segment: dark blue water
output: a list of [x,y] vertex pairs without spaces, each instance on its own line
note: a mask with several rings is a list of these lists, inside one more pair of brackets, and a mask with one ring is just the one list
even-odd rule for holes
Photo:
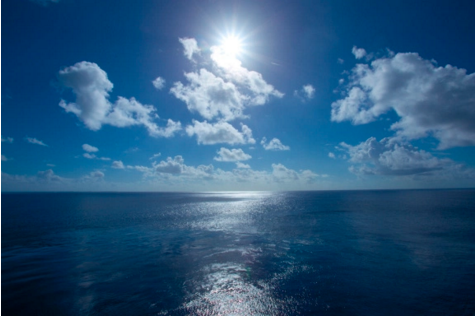
[[374,191],[251,193],[137,193],[64,193],[2,194],[2,315],[475,315],[475,190],[425,190],[419,191]]

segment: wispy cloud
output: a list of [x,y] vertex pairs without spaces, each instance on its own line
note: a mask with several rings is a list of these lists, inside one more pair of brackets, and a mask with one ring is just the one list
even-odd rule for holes
[[35,144],[42,146],[48,147],[48,145],[47,145],[43,142],[35,138],[26,137],[25,139],[28,143]]
[[4,137],[2,135],[1,140],[1,142],[12,143],[13,143],[14,139],[11,137],[2,138]]

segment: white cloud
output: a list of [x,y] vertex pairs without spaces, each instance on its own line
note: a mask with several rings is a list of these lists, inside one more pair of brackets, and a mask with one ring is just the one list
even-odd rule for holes
[[184,159],[180,156],[175,156],[175,158],[168,157],[166,161],[162,161],[158,164],[154,163],[153,166],[156,172],[161,173],[176,174],[180,174],[183,172],[184,168]]
[[[304,170],[296,171],[288,168],[281,164],[272,164],[272,172],[254,170],[248,165],[240,162],[236,162],[236,168],[231,171],[224,171],[221,169],[215,169],[213,165],[206,165],[192,166],[186,165],[182,156],[178,155],[173,158],[169,157],[159,163],[153,162],[152,167],[140,166],[127,166],[128,169],[133,169],[142,172],[145,178],[155,178],[161,183],[168,183],[169,185],[186,184],[194,183],[198,185],[198,188],[202,188],[204,179],[209,187],[222,188],[228,184],[246,183],[259,184],[260,188],[269,188],[269,185],[277,188],[288,187],[304,189],[310,184],[316,183],[317,179],[322,179],[327,175],[319,175],[309,170]],[[241,188],[248,188],[247,185]]]
[[157,158],[161,156],[161,153],[157,153],[155,154],[151,157],[148,159],[152,160]]
[[88,159],[93,159],[98,160],[109,161],[112,159],[105,157],[97,157],[95,154],[85,153],[84,152],[83,157],[84,157]]
[[48,147],[48,145],[47,145],[43,142],[35,138],[26,137],[25,140],[30,143],[33,144],[35,144]]
[[88,152],[96,152],[100,150],[96,147],[92,146],[88,144],[83,144],[82,146],[83,150],[87,151]]
[[1,142],[13,143],[14,139],[10,137],[5,138],[1,137]]
[[186,126],[186,131],[189,136],[194,136],[196,133],[198,144],[210,145],[220,143],[226,143],[231,145],[240,144],[245,144],[247,143],[254,144],[255,140],[252,136],[252,130],[244,124],[241,124],[242,133],[240,132],[227,122],[218,122],[214,124],[207,123],[207,121],[201,122],[193,120],[193,125]]
[[286,168],[285,166],[279,163],[280,164],[272,164],[272,170],[273,168],[272,174],[274,177],[276,181],[297,180],[299,179],[298,173],[294,170]]
[[124,169],[125,167],[122,161],[113,161],[111,167],[115,169]]
[[221,47],[214,46],[210,48],[211,67],[208,62],[200,65],[210,69],[202,68],[197,72],[185,73],[185,77],[189,84],[184,84],[180,82],[176,82],[170,90],[175,97],[185,102],[189,110],[198,113],[204,118],[209,120],[216,119],[229,121],[238,118],[246,117],[243,114],[245,107],[265,104],[271,96],[280,98],[284,95],[263,79],[261,74],[257,72],[249,70],[241,66],[241,62],[236,57],[226,53]]
[[360,59],[366,56],[367,54],[367,52],[362,48],[358,48],[355,46],[353,46],[352,51],[352,52],[356,59]]
[[156,79],[152,81],[154,87],[159,90],[163,89],[165,85],[166,81],[161,77],[157,77]]
[[312,85],[308,84],[306,85],[304,85],[301,90],[296,90],[294,91],[294,95],[299,98],[303,101],[309,100],[314,98],[315,90],[315,89]]
[[442,149],[459,146],[475,146],[475,109],[473,105],[475,101],[475,74],[467,74],[466,70],[457,68],[450,65],[443,67],[437,67],[430,61],[422,59],[417,53],[397,53],[385,58],[375,59],[370,65],[358,64],[353,70],[350,76],[350,82],[346,91],[346,97],[333,103],[331,115],[332,121],[350,121],[354,124],[366,124],[393,109],[401,119],[392,125],[391,129],[397,131],[398,137],[405,139],[414,139],[432,136],[440,141],[438,149]]
[[243,161],[251,159],[253,157],[243,152],[245,151],[241,150],[243,149],[231,149],[223,148],[223,147],[218,151],[217,152],[218,156],[213,158],[215,159],[213,160],[225,162],[230,162]]
[[245,98],[238,90],[236,86],[230,82],[226,82],[221,78],[216,76],[212,73],[203,68],[197,73],[186,73],[185,76],[191,84],[185,86],[180,82],[175,83],[170,92],[177,98],[185,102],[189,110],[193,112],[197,112],[203,117],[207,119],[220,118],[227,120],[231,120],[237,118],[242,117],[244,106],[243,102]]
[[46,166],[53,167],[57,166],[56,165],[48,163],[47,165],[46,163]]
[[168,120],[167,128],[160,128],[152,120],[159,117],[155,113],[155,108],[150,105],[143,105],[134,98],[128,99],[119,96],[115,104],[111,104],[109,100],[109,92],[113,89],[113,84],[108,80],[107,75],[97,64],[84,61],[64,69],[59,72],[59,78],[63,85],[72,89],[76,97],[76,103],[67,103],[62,99],[59,105],[67,111],[74,114],[90,129],[96,131],[101,129],[102,125],[107,124],[118,127],[124,127],[138,125],[144,126],[148,131],[151,136],[172,137],[173,133],[181,129],[181,123]]
[[329,157],[333,159],[335,159],[336,158],[334,153],[330,152],[328,153],[328,157]]
[[290,147],[282,144],[280,140],[276,138],[274,138],[268,143],[266,143],[267,141],[266,137],[263,137],[262,141],[261,139],[261,144],[265,150],[281,151],[290,150]]
[[352,146],[345,143],[340,144],[348,153],[350,157],[349,161],[357,164],[350,167],[350,171],[356,174],[365,175],[409,176],[415,175],[424,176],[437,176],[446,175],[450,173],[452,177],[475,177],[475,172],[470,169],[466,169],[461,165],[456,163],[450,159],[440,159],[423,150],[420,150],[408,144],[399,143],[395,138],[385,138],[378,142],[374,136],[358,145]]
[[6,161],[13,160],[11,158],[7,158],[5,155],[1,155],[1,161]]
[[184,55],[190,60],[192,60],[193,54],[201,52],[200,51],[200,49],[198,47],[197,41],[193,38],[179,38],[180,43],[183,45],[184,49]]
[[343,64],[344,62],[344,60],[342,58],[338,58],[337,61],[339,64]]
[[249,169],[251,168],[250,165],[246,164],[243,163],[238,161],[237,163],[236,161],[236,167],[242,169]]
[[255,71],[249,70],[242,66],[241,62],[233,55],[226,52],[226,50],[218,46],[214,46],[210,49],[212,53],[210,57],[222,72],[221,75],[226,79],[241,85],[251,92],[252,95],[250,101],[250,105],[262,105],[266,103],[271,95],[279,98],[283,98],[284,94],[277,90],[263,79],[261,74]]

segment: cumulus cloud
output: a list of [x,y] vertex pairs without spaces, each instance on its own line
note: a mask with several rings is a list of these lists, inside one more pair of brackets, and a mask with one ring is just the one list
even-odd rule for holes
[[193,38],[179,38],[180,43],[183,45],[184,49],[184,55],[190,60],[192,60],[193,54],[201,52],[200,51],[200,49],[198,47],[197,41]]
[[475,145],[475,97],[475,74],[467,74],[466,70],[448,65],[444,67],[437,67],[430,61],[423,59],[416,53],[391,54],[387,57],[374,60],[370,65],[364,64],[358,64],[352,71],[349,84],[346,89],[344,98],[332,103],[331,120],[337,122],[350,121],[354,124],[367,124],[393,109],[400,119],[392,125],[391,129],[396,131],[399,138],[410,140],[432,136],[440,141],[438,148],[443,149],[460,146],[471,146]]
[[249,164],[245,164],[241,162],[237,161],[239,162],[236,162],[236,167],[242,169],[249,169],[251,168]]
[[241,123],[241,133],[230,124],[226,122],[218,122],[214,124],[208,123],[207,121],[201,122],[193,120],[193,125],[186,126],[186,131],[189,136],[197,135],[198,144],[210,145],[220,143],[226,143],[231,145],[240,144],[254,144],[255,140],[252,136],[252,130],[247,126]]
[[282,144],[280,140],[276,138],[274,138],[270,141],[267,144],[267,140],[266,137],[263,137],[262,141],[261,139],[261,144],[265,150],[281,151],[290,150],[290,147]]
[[84,150],[90,153],[91,152],[97,152],[100,150],[96,147],[92,146],[88,144],[83,144],[82,146],[83,150]]
[[366,50],[362,48],[358,48],[355,46],[353,46],[352,51],[352,52],[356,59],[360,59],[366,56],[367,54]]
[[242,63],[232,54],[227,53],[224,48],[218,46],[214,46],[210,48],[212,53],[210,57],[217,67],[221,70],[220,75],[224,78],[240,85],[248,91],[250,92],[250,105],[263,105],[268,101],[270,96],[273,96],[279,98],[283,98],[284,94],[277,90],[265,81],[260,73],[248,69],[242,66]]
[[154,87],[159,90],[163,89],[165,85],[166,81],[161,77],[157,77],[156,79],[152,81]]
[[223,147],[218,151],[217,152],[218,156],[213,158],[215,159],[213,160],[225,162],[230,162],[243,161],[251,159],[253,157],[243,152],[245,151],[241,150],[243,149],[231,149],[223,148]]
[[294,91],[294,95],[299,98],[303,101],[309,100],[314,98],[315,90],[315,89],[312,85],[308,84],[306,85],[304,85],[301,90],[296,90]]
[[185,76],[189,82],[189,85],[184,85],[180,82],[175,83],[173,87],[170,91],[175,97],[185,102],[190,111],[199,113],[203,117],[207,119],[220,118],[226,120],[230,120],[241,117],[244,107],[243,101],[245,100],[245,96],[241,95],[236,86],[230,82],[226,82],[221,78],[216,76],[212,73],[203,68],[198,72],[186,73]]
[[113,161],[111,167],[115,169],[124,169],[125,167],[122,161]]
[[12,143],[13,143],[14,139],[10,137],[4,138],[3,139],[3,135],[1,138],[1,142]]
[[58,182],[62,182],[64,179],[54,173],[52,169],[50,169],[43,171],[39,171],[37,174],[37,178],[41,180],[48,181]]
[[335,159],[336,158],[334,153],[330,152],[328,153],[328,157],[329,157],[333,159]]
[[[242,67],[241,62],[234,56],[225,52],[223,48],[213,45],[210,49],[211,53],[209,57],[212,60],[201,64],[202,68],[195,72],[185,73],[185,77],[188,83],[176,82],[170,90],[175,97],[185,102],[189,110],[197,113],[207,120],[211,120],[215,119],[229,121],[238,118],[242,118],[246,117],[243,113],[245,107],[265,104],[271,96],[280,98],[284,95],[265,81],[260,73]],[[185,50],[185,55],[191,59],[193,49]],[[195,47],[196,43],[195,39],[187,39],[194,41],[192,46]]]
[[236,162],[236,168],[230,171],[226,171],[216,168],[212,165],[204,165],[194,166],[186,165],[182,156],[178,155],[173,158],[169,157],[165,160],[158,162],[153,162],[151,167],[141,166],[127,166],[128,169],[136,170],[143,173],[144,178],[157,178],[161,184],[165,182],[172,184],[197,182],[201,188],[204,180],[211,184],[219,186],[246,182],[254,184],[258,183],[264,188],[268,188],[269,185],[279,187],[290,185],[290,187],[298,188],[302,189],[307,187],[307,185],[317,183],[317,179],[322,179],[327,175],[319,175],[309,170],[304,170],[296,171],[287,167],[282,164],[272,164],[272,172],[266,171],[252,170],[250,166],[240,162]]
[[350,171],[356,174],[368,175],[407,176],[415,175],[434,176],[450,173],[454,176],[460,176],[464,177],[468,176],[475,177],[474,170],[466,169],[461,165],[456,163],[450,159],[440,159],[425,151],[417,149],[409,144],[399,143],[395,138],[385,138],[379,141],[372,137],[354,147],[345,143],[341,143],[340,146],[347,151],[350,157],[349,161],[356,164],[350,167]]
[[43,142],[35,138],[26,137],[25,139],[28,143],[35,144],[42,146],[48,147],[48,145],[47,145]]
[[160,128],[152,120],[159,117],[155,113],[155,108],[150,105],[143,105],[134,98],[128,99],[121,97],[113,104],[109,101],[109,93],[112,89],[113,85],[109,80],[106,73],[97,64],[89,62],[83,61],[59,71],[59,79],[64,86],[71,88],[76,96],[76,103],[67,103],[62,99],[59,105],[67,111],[74,114],[90,129],[96,131],[101,129],[102,125],[107,124],[118,127],[125,127],[139,125],[145,126],[151,136],[158,137],[172,137],[173,133],[181,129],[181,122],[175,122],[169,119],[166,128]]

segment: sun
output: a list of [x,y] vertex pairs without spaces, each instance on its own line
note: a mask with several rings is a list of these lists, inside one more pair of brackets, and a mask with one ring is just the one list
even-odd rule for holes
[[234,57],[240,54],[242,50],[242,43],[241,39],[236,36],[232,35],[224,37],[220,46],[225,54],[229,55]]

